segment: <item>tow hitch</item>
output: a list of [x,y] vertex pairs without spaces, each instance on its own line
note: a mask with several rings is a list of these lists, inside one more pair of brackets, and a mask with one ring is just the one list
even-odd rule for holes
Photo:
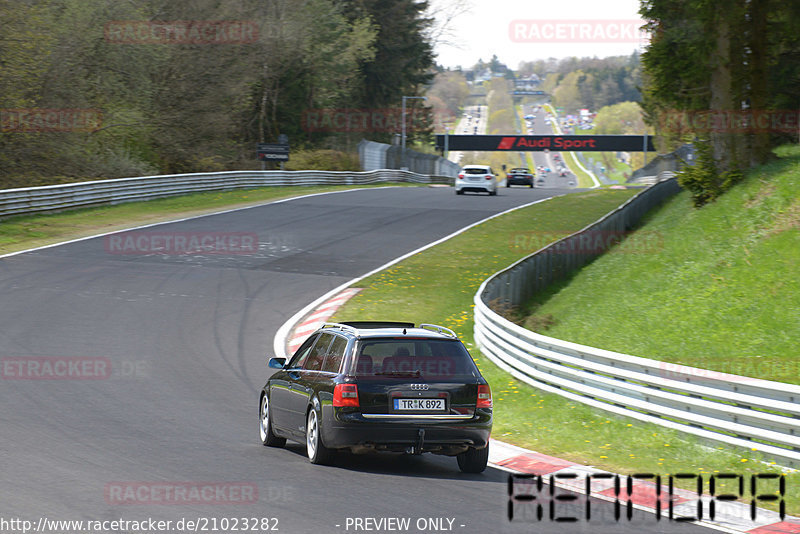
[[423,444],[424,446],[424,441],[425,429],[418,429],[418,435],[416,444],[407,448],[407,454],[418,455],[422,454]]

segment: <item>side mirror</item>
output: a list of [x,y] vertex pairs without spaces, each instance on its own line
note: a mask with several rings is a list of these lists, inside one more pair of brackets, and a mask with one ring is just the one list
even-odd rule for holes
[[278,369],[282,369],[286,363],[286,359],[284,358],[270,358],[268,364],[269,368]]

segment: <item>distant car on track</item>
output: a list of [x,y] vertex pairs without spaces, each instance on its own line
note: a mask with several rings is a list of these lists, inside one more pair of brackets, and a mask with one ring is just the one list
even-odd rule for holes
[[482,192],[486,192],[490,195],[497,195],[497,183],[496,176],[491,167],[483,165],[467,165],[462,168],[455,180],[455,191],[457,195],[462,195],[465,191]]
[[431,453],[455,457],[462,472],[479,473],[487,467],[493,413],[491,390],[463,344],[451,330],[436,325],[388,322],[351,322],[325,325],[310,336],[290,359],[271,358],[268,365],[277,371],[268,379],[260,394],[260,438],[265,446],[281,447],[290,439],[304,443],[309,460],[316,464],[329,463],[337,450],[349,450],[355,453],[386,451],[413,454]]
[[506,179],[506,187],[510,187],[512,185],[524,185],[531,188],[534,187],[534,177],[527,168],[513,168],[508,173]]

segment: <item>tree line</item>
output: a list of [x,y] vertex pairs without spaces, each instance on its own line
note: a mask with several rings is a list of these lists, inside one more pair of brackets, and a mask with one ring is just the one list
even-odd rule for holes
[[[0,187],[35,185],[52,181],[259,167],[255,157],[255,143],[276,142],[281,134],[287,135],[293,147],[351,148],[363,134],[308,130],[302,121],[309,110],[399,108],[402,95],[420,95],[431,79],[434,59],[427,3],[414,0],[195,0],[189,3],[160,0],[113,2],[106,0],[0,0],[0,115]],[[371,134],[375,140],[389,139],[390,131]]]
[[585,108],[595,111],[603,107],[626,102],[638,102],[642,99],[640,88],[642,84],[640,56],[637,52],[627,56],[615,56],[603,58],[589,57],[580,58],[572,57],[559,60],[553,59],[522,62],[516,76],[538,75],[542,81],[541,88],[549,95],[554,106],[562,108],[569,113],[575,113],[578,109]]
[[693,141],[699,154],[697,165],[682,174],[681,182],[692,191],[697,206],[711,201],[738,180],[745,170],[770,158],[772,149],[779,144],[797,141],[799,128],[797,119],[800,108],[800,3],[777,0],[648,0],[642,2],[641,12],[651,36],[651,43],[643,55],[644,77],[643,106],[649,124],[656,126],[661,148],[673,148],[682,142]]

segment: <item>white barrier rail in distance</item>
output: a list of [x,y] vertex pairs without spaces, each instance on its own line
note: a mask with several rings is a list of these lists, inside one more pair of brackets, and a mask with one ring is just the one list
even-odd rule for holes
[[388,182],[399,182],[452,184],[454,178],[423,175],[401,170],[383,169],[365,172],[333,171],[235,171],[137,177],[25,188],[0,190],[0,216],[15,215],[103,204],[112,204],[206,191],[279,186],[352,185],[364,185]]

